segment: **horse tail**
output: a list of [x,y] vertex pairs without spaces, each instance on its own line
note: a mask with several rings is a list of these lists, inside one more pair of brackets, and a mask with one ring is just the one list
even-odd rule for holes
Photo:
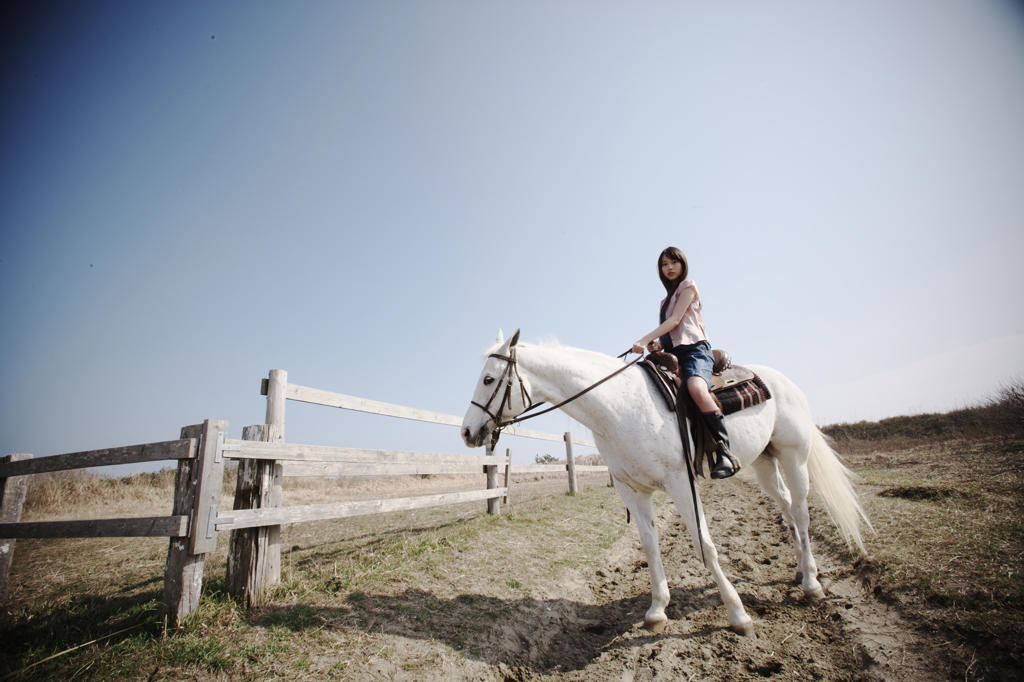
[[869,520],[860,504],[853,486],[854,474],[841,462],[829,443],[828,438],[815,426],[808,461],[808,471],[812,484],[817,490],[831,519],[848,545],[855,545],[862,553],[866,553],[861,534],[861,523],[865,524],[869,530],[873,530]]

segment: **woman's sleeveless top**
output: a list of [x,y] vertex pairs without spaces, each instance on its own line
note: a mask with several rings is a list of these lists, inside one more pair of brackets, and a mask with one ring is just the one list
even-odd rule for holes
[[673,346],[694,344],[698,342],[708,340],[701,314],[701,302],[696,283],[691,279],[686,279],[680,282],[672,296],[667,298],[669,304],[665,305],[666,298],[662,300],[662,308],[664,312],[660,321],[667,319],[673,315],[676,303],[681,293],[688,288],[693,288],[694,297],[682,318],[681,323],[667,334]]

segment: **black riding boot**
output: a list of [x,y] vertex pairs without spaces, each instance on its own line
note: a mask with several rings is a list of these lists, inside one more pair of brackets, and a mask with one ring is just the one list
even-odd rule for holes
[[720,411],[708,414],[701,414],[716,443],[715,463],[711,471],[711,479],[722,479],[734,475],[740,468],[739,463],[731,453],[729,449],[729,438],[724,423],[724,414]]

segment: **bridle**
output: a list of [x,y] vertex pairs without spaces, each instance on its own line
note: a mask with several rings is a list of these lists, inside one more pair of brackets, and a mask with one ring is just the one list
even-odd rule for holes
[[[510,401],[513,385],[513,373],[520,384],[520,397],[524,406],[524,413],[535,406],[519,373],[516,355],[516,347],[512,345],[507,356],[499,353],[491,353],[488,358],[495,358],[506,361],[507,365],[498,381],[494,391],[485,405],[471,400],[471,404],[483,410],[494,422],[496,426],[496,433],[513,421],[501,422],[501,416]],[[502,382],[504,382],[504,392],[495,413],[490,410],[491,406],[502,389]]]
[[[516,351],[515,341],[513,341],[508,354],[492,353],[487,357],[504,360],[507,364],[495,389],[485,405],[471,400],[471,404],[483,410],[495,424],[491,440],[492,450],[504,428],[555,410],[573,401],[641,361],[645,357],[642,353],[634,360],[568,398],[539,412],[527,416],[526,413],[544,404],[533,402],[519,372]],[[513,374],[519,382],[520,396],[525,409],[516,417],[502,421],[501,416],[510,401],[513,387]],[[502,389],[502,380],[505,389],[500,403],[496,411],[492,413],[490,407]],[[629,350],[619,355],[618,358],[623,358],[633,351]]]

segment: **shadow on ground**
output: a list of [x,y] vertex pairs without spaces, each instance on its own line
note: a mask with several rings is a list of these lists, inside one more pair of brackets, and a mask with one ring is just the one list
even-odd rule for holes
[[[492,665],[504,664],[526,668],[536,673],[581,670],[606,651],[669,638],[682,639],[700,638],[722,628],[709,626],[680,635],[655,634],[640,628],[651,595],[645,594],[596,605],[565,599],[504,599],[475,594],[462,594],[450,599],[443,599],[423,590],[409,589],[397,595],[351,594],[342,607],[315,607],[304,605],[289,607],[272,607],[253,613],[252,624],[265,627],[285,627],[295,631],[356,628],[367,632],[442,642],[467,656]],[[703,590],[672,590],[673,604],[686,604],[688,608],[707,609],[719,605],[717,594]],[[670,607],[668,614],[674,621],[685,617],[678,609]],[[634,631],[641,633],[622,643],[617,642],[623,634]]]

